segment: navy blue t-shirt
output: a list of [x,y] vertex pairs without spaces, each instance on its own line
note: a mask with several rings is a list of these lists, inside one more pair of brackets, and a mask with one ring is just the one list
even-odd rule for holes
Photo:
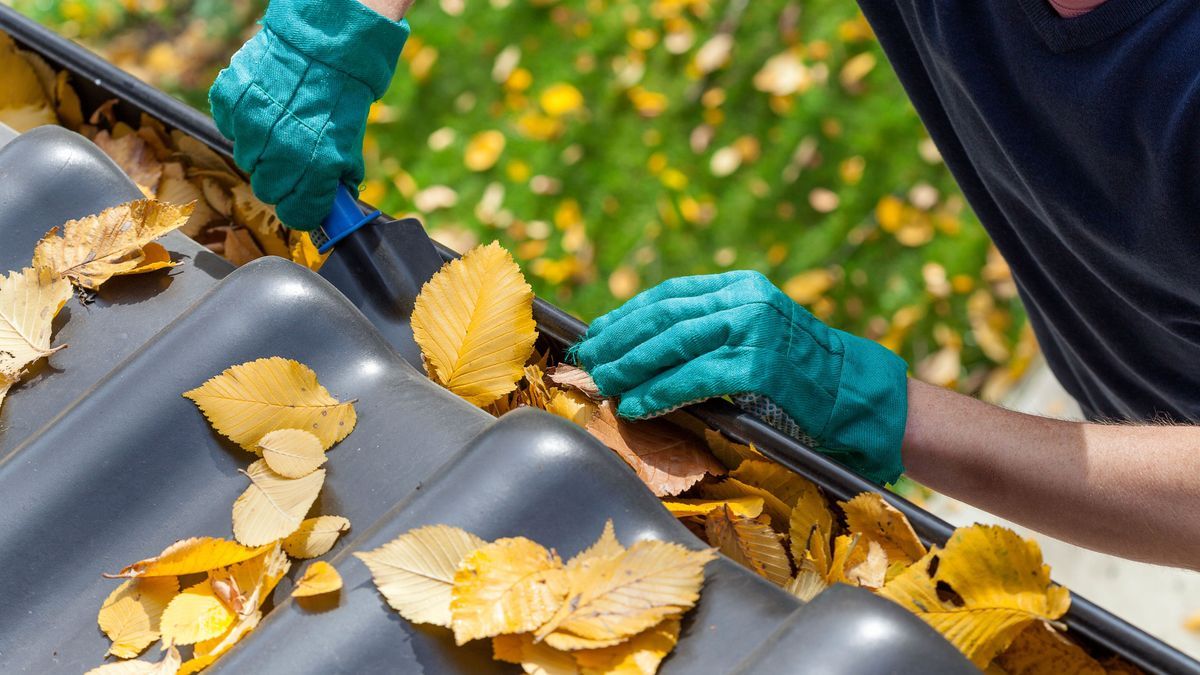
[[1091,418],[1200,421],[1200,3],[1195,0],[1111,0],[1078,19],[1061,19],[1046,0],[859,0],[891,62],[969,202],[1010,265],[1037,336],[1053,372]]

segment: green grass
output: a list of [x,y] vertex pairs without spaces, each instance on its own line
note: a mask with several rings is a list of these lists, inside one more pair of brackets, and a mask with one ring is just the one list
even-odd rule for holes
[[[366,140],[367,197],[394,214],[417,212],[418,192],[443,185],[456,193],[456,205],[419,213],[434,233],[459,245],[498,239],[514,252],[538,293],[586,319],[612,309],[631,293],[670,277],[747,268],[762,271],[833,326],[882,340],[915,365],[941,350],[943,367],[919,369],[932,379],[978,393],[992,371],[998,381],[1019,370],[1031,350],[1022,311],[1001,264],[988,267],[989,239],[958,194],[948,170],[930,153],[925,132],[881,52],[850,0],[804,0],[791,3],[736,0],[582,0],[555,2],[468,0],[461,16],[447,14],[456,1],[419,0],[410,17],[415,31],[393,85],[376,112]],[[202,108],[207,83],[251,29],[256,8],[229,1],[16,0],[17,7],[110,55],[119,63]],[[544,114],[538,100],[547,87],[567,82],[583,94],[583,109],[557,118],[562,130],[548,138],[532,138],[522,129],[522,117]],[[798,55],[811,81],[803,90],[773,102],[754,82],[769,59],[788,50]],[[471,136],[489,129],[504,134],[506,145],[495,166],[474,172],[463,164]],[[730,32],[734,46],[727,64],[703,76],[691,65],[703,43],[719,32]],[[667,103],[660,115],[643,115],[617,71],[629,60],[645,62],[637,86]],[[529,73],[527,90],[495,81],[493,66],[504,48],[520,48],[520,66]],[[728,176],[709,170],[714,152],[737,143],[761,149]],[[478,218],[478,206],[488,188],[505,190],[500,214]],[[671,30],[691,32],[694,43],[683,53],[670,53],[663,38]],[[712,122],[712,142],[697,152],[690,139],[706,121]],[[862,77],[842,82],[847,64],[867,65],[875,63]],[[818,203],[836,194],[837,208],[813,208],[814,189]],[[798,172],[793,166],[799,147],[807,159]],[[533,183],[558,184],[557,191],[534,190]]]

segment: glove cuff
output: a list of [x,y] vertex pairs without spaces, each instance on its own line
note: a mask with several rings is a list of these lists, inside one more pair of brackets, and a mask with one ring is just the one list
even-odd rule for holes
[[395,22],[379,14],[356,0],[271,0],[262,23],[285,42],[309,57],[364,83],[378,100],[385,93],[393,77],[398,59],[410,32],[407,20]]
[[844,347],[844,353],[838,392],[828,423],[817,437],[823,448],[847,453],[852,458],[849,462],[874,481],[883,484],[894,482],[903,472],[901,450],[907,419],[907,365],[905,361],[886,348],[873,341],[837,331]]

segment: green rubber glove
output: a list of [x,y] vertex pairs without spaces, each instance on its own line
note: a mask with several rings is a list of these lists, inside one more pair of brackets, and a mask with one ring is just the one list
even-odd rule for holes
[[364,177],[362,146],[370,105],[386,92],[410,29],[405,21],[393,22],[354,0],[272,0],[262,21],[263,29],[234,55],[229,67],[220,72],[209,93],[213,116],[222,134],[234,141],[235,163],[250,175],[252,187],[259,199],[277,206],[277,214],[288,227],[300,230],[314,230],[330,212],[339,182],[355,190]]
[[654,417],[686,404],[714,397],[755,394],[777,404],[824,452],[879,483],[894,482],[903,471],[900,452],[907,416],[907,364],[878,343],[829,328],[756,272],[740,271],[717,275],[673,279],[642,293],[623,306],[596,320],[570,353],[590,373],[603,394],[620,397],[619,415],[635,419]]

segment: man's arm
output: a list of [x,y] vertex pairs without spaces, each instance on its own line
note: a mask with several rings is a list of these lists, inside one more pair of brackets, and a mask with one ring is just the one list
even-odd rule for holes
[[360,2],[383,16],[396,21],[400,21],[415,2],[415,0],[360,0]]
[[1065,422],[1008,411],[938,387],[910,380],[908,420],[902,452],[907,474],[931,488],[1031,528],[1072,543],[1142,561],[1200,570],[1200,427],[1107,425]]

